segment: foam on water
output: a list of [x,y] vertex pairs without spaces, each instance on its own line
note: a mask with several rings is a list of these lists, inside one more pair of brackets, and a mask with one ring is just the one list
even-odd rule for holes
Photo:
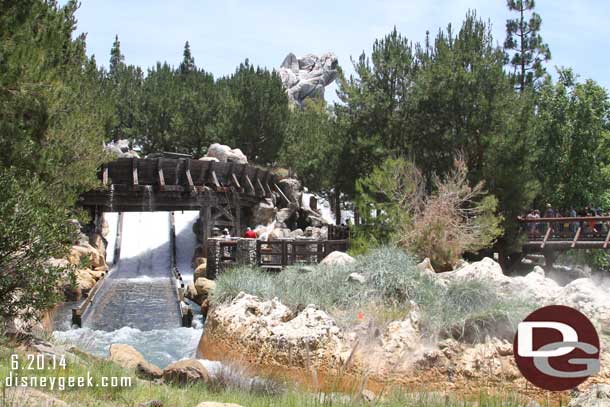
[[182,212],[174,212],[176,241],[176,264],[184,279],[187,283],[193,279],[192,259],[197,243],[196,237],[192,230],[199,214],[199,211],[186,211]]
[[105,237],[107,241],[106,254],[106,260],[109,265],[114,264],[114,257],[116,245],[116,241],[118,225],[118,213],[114,212],[115,213],[104,213],[104,218],[108,225],[108,233]]
[[[145,212],[141,213],[123,213],[123,219],[120,258],[96,297],[89,316],[85,317],[83,328],[69,329],[71,305],[67,304],[65,312],[60,312],[56,329],[66,329],[52,333],[57,340],[73,344],[84,350],[101,357],[108,357],[110,344],[126,344],[134,347],[149,361],[162,368],[177,360],[195,357],[197,346],[203,331],[203,323],[201,315],[196,308],[193,328],[181,328],[179,319],[173,320],[174,307],[178,318],[177,298],[170,277],[169,212]],[[199,212],[175,213],[177,253],[177,264],[184,275],[192,277],[191,259],[196,245],[196,238],[191,230]],[[118,224],[118,213],[106,213],[105,217],[109,227],[107,252],[110,257],[114,254]],[[201,361],[211,371],[216,371],[220,366],[217,362]],[[171,299],[162,296],[165,291],[172,293]],[[107,259],[110,265],[113,257]]]
[[108,357],[110,344],[126,344],[135,348],[150,362],[162,368],[175,361],[195,357],[197,346],[202,334],[202,329],[182,328],[144,331],[128,327],[124,327],[117,330],[108,332],[86,328],[73,329],[66,331],[54,331],[53,336],[57,340],[75,345],[81,349],[101,357]]

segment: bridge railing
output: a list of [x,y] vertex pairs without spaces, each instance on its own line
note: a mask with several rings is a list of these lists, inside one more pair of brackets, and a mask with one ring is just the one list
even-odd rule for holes
[[250,239],[227,240],[219,239],[209,239],[207,253],[208,275],[213,277],[224,268],[238,264],[250,264],[269,269],[278,269],[297,264],[315,264],[320,262],[329,254],[334,251],[347,251],[349,247],[349,240],[326,240],[322,241],[310,240],[281,240],[265,241]]
[[606,216],[590,216],[588,217],[566,217],[544,218],[529,218],[519,217],[518,220],[527,236],[530,245],[538,241],[543,249],[548,242],[568,242],[571,248],[577,247],[579,243],[588,242],[594,243],[599,242],[601,247],[606,249],[610,242],[610,217]]

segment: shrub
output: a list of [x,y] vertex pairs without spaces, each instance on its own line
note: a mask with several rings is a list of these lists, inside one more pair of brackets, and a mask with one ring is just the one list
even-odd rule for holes
[[[417,268],[414,258],[397,247],[384,246],[358,257],[355,263],[344,266],[316,266],[304,273],[299,266],[290,267],[280,273],[268,273],[254,268],[236,268],[219,275],[213,297],[214,302],[228,302],[242,291],[266,300],[276,298],[295,312],[309,304],[314,304],[332,315],[340,325],[348,326],[358,321],[357,314],[363,312],[368,319],[384,323],[392,319],[403,319],[411,309],[411,300],[418,305],[421,311],[421,321],[424,334],[432,338],[440,335],[462,337],[467,327],[469,332],[480,330],[480,335],[475,333],[473,340],[480,340],[487,333],[495,321],[519,321],[531,307],[521,298],[506,300],[499,296],[491,285],[483,281],[452,281],[446,285],[440,284],[436,276],[424,273]],[[365,284],[349,282],[348,277],[352,272],[361,274],[367,279]]]

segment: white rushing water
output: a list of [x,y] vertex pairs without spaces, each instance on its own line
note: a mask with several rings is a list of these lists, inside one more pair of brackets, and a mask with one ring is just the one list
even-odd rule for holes
[[[174,305],[171,300],[155,298],[155,289],[170,283],[169,212],[145,212],[140,213],[124,213],[121,239],[120,260],[113,268],[102,288],[96,296],[91,314],[86,316],[83,328],[55,331],[53,335],[58,340],[73,344],[95,355],[107,357],[110,344],[120,343],[133,346],[149,361],[161,367],[177,360],[194,357],[202,332],[202,322],[199,314],[194,322],[195,328],[182,328],[171,319],[157,314],[171,315]],[[177,253],[177,265],[186,278],[192,278],[193,270],[190,262],[197,242],[191,228],[197,217],[197,212],[175,213]],[[110,230],[107,237],[109,257],[114,253],[118,214],[105,214]],[[215,362],[201,361],[213,371],[217,367]],[[170,309],[165,309],[161,312],[155,312],[165,302]],[[65,319],[69,322],[70,315],[66,312]]]
[[197,219],[199,212],[197,211],[186,211],[182,212],[174,212],[176,240],[176,264],[186,283],[193,279],[192,259],[197,243],[196,237],[192,230],[193,226]]

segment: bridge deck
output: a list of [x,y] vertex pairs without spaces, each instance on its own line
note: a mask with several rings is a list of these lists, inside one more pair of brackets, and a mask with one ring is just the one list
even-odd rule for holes
[[161,158],[150,159],[122,158],[105,164],[100,170],[99,175],[102,185],[98,189],[82,194],[79,200],[81,206],[106,211],[126,212],[131,211],[158,211],[197,210],[205,206],[223,205],[233,200],[233,194],[238,194],[240,202],[243,206],[252,206],[278,189],[277,178],[271,171],[247,164],[213,162],[189,159]]
[[533,252],[551,250],[563,251],[573,249],[607,249],[610,244],[610,217],[605,217],[598,216],[594,217],[571,217],[530,219],[518,218],[527,237],[527,241],[523,245],[524,251],[529,252]]

